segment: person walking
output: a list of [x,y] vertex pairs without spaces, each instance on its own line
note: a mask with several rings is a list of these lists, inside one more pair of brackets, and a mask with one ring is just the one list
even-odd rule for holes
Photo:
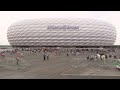
[[48,52],[46,56],[47,60],[49,60],[49,54]]
[[46,55],[45,52],[43,56],[45,62],[46,59]]
[[106,61],[104,53],[101,57],[101,61],[102,59],[104,62],[105,65],[106,63]]
[[118,59],[117,58],[116,54],[114,57],[114,60]]
[[110,60],[112,61],[112,55],[109,55]]
[[69,56],[69,53],[67,51],[67,56]]
[[17,63],[15,64],[19,65],[19,61],[20,59],[17,55],[16,59]]

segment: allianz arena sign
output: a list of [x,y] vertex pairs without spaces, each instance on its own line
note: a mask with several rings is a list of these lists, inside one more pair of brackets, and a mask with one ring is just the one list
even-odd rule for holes
[[76,26],[64,25],[59,26],[51,25],[46,28],[48,29],[79,29],[79,26]]

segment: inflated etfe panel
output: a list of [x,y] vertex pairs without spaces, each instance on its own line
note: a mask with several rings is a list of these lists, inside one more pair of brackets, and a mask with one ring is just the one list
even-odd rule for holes
[[19,21],[15,23],[12,24],[8,29],[7,35],[9,43],[13,46],[81,46],[86,45],[90,46],[95,45],[112,45],[115,43],[116,37],[116,30],[114,26],[113,25],[106,22],[100,20],[90,19],[72,18],[43,18],[41,19],[32,19]]

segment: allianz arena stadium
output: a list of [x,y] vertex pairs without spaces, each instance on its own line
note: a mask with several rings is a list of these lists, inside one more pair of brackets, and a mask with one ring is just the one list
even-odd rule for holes
[[94,19],[90,19],[72,18],[43,18],[41,19],[31,19],[19,21],[15,23],[14,23],[8,28],[7,35],[8,40],[10,44],[10,45],[15,46],[97,46],[97,45],[99,46],[104,45],[102,46],[109,45],[114,45],[116,38],[116,31],[115,27],[111,24],[110,23],[99,20]]

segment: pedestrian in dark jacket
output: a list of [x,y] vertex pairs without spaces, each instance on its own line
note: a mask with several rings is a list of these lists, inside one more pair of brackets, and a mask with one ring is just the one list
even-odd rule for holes
[[46,56],[44,52],[43,58],[44,56],[44,60],[46,60]]

